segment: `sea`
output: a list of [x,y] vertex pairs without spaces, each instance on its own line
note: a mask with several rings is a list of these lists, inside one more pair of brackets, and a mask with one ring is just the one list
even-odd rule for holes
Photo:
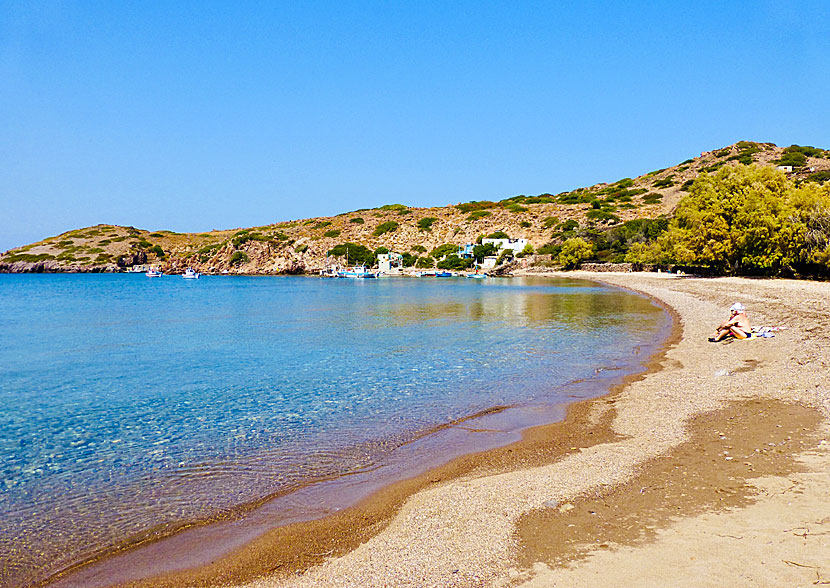
[[[31,585],[146,540],[175,535],[181,528],[212,521],[257,520],[237,535],[240,543],[273,525],[322,516],[389,482],[418,473],[459,455],[516,441],[526,427],[561,419],[568,404],[605,393],[625,376],[639,371],[668,335],[672,321],[665,310],[646,297],[586,280],[536,278],[485,279],[439,278],[324,279],[313,277],[204,276],[196,281],[173,276],[150,279],[141,274],[0,275],[0,587]],[[120,564],[124,581],[150,572],[139,565]],[[154,568],[199,564],[196,553]]]

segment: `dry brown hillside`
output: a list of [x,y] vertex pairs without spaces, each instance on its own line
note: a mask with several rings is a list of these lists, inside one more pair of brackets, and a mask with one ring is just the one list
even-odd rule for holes
[[811,148],[782,148],[770,143],[743,142],[705,153],[674,166],[610,184],[603,183],[555,195],[517,196],[497,202],[481,201],[429,208],[410,207],[398,204],[340,214],[336,216],[286,221],[257,227],[187,234],[108,225],[101,225],[75,230],[0,254],[0,272],[80,271],[122,271],[138,265],[152,264],[174,273],[190,265],[205,273],[312,273],[323,267],[328,251],[344,242],[358,243],[374,250],[380,247],[421,257],[441,244],[474,242],[479,236],[501,231],[512,237],[526,237],[536,249],[548,242],[566,221],[603,228],[636,218],[653,218],[670,214],[696,176],[713,171],[722,166],[754,163],[764,165],[792,164],[793,170],[787,174],[799,180],[823,182],[830,178],[830,152]]

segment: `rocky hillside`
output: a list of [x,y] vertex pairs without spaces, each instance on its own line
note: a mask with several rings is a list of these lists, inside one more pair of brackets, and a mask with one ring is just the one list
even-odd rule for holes
[[123,271],[137,265],[153,264],[168,272],[178,272],[191,265],[204,273],[243,273],[270,274],[314,273],[325,266],[327,253],[340,243],[358,243],[373,250],[382,247],[414,257],[423,256],[442,244],[474,242],[479,236],[501,231],[512,237],[525,237],[536,249],[554,240],[570,225],[609,227],[634,218],[654,218],[670,214],[698,174],[713,172],[722,166],[749,164],[792,166],[786,173],[799,181],[826,182],[830,177],[830,151],[808,147],[779,147],[773,144],[744,141],[700,155],[669,168],[657,170],[635,178],[624,178],[612,184],[603,183],[555,195],[517,196],[496,202],[480,201],[430,208],[419,208],[396,204],[345,213],[336,216],[289,221],[249,228],[185,234],[168,231],[153,231],[104,224],[75,230],[0,254],[0,272],[100,272]]

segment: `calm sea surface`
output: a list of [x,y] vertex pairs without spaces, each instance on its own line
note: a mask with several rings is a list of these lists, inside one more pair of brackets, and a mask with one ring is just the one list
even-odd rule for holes
[[633,371],[665,336],[670,321],[666,313],[646,298],[581,281],[528,279],[491,280],[435,279],[327,280],[297,277],[209,277],[196,281],[123,275],[0,275],[0,562],[0,586],[15,586],[40,578],[127,539],[189,521],[210,518],[243,504],[310,482],[365,470],[394,460],[401,447],[434,428],[496,406],[549,407],[572,401],[575,380],[610,382],[609,375]]

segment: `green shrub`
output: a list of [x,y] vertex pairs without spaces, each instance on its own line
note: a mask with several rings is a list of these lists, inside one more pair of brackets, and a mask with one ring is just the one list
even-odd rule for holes
[[150,237],[159,238],[164,236],[163,234],[158,232],[154,232],[149,235]]
[[417,221],[417,226],[419,230],[430,232],[433,224],[438,219],[435,217],[423,217]]
[[602,221],[619,222],[620,218],[612,212],[608,210],[600,209],[592,209],[587,212],[586,215],[587,218],[595,221]]
[[822,171],[816,172],[806,177],[804,181],[812,182],[821,183],[825,182],[830,179],[830,171],[824,170],[826,171]]
[[566,269],[573,269],[578,267],[582,261],[590,258],[593,252],[592,246],[582,238],[577,237],[566,240],[563,244],[558,257],[559,263]]
[[374,255],[376,256],[389,253],[390,251],[387,247],[381,246],[374,250]]
[[451,243],[447,243],[433,249],[430,253],[431,256],[435,258],[440,258],[449,255],[457,253],[459,249],[458,245]]
[[579,223],[572,219],[568,220],[559,225],[558,229],[563,232],[573,231],[579,227]]
[[323,237],[328,238],[334,238],[338,237],[341,233],[341,231],[337,229],[331,229],[333,230],[326,231],[323,235]]
[[293,250],[297,253],[303,253],[308,250],[309,247],[307,243],[302,243],[297,245]]
[[456,255],[450,255],[438,262],[437,266],[439,269],[454,270],[462,270],[471,267],[474,263],[473,259],[461,258]]
[[414,266],[418,258],[417,256],[414,256],[408,253],[402,253],[402,263],[404,267],[409,267]]
[[806,146],[792,145],[784,149],[784,154],[795,153],[800,153],[807,157],[823,157],[825,153],[823,149],[816,148],[811,146]]
[[654,193],[649,193],[643,196],[642,200],[644,204],[653,204],[658,203],[662,200],[663,196],[659,193],[653,192]]
[[[165,253],[163,249],[160,245],[156,244],[156,245],[152,246],[149,251],[150,252],[154,254],[160,259],[164,259],[165,255]],[[96,252],[91,250],[90,253],[93,253]]]
[[691,180],[687,180],[681,187],[680,190],[683,191],[688,192],[691,186],[693,185],[694,181],[693,179],[689,179]]
[[525,212],[529,209],[517,203],[515,203],[507,206],[506,207],[507,210],[513,213],[520,213]]
[[487,238],[492,239],[509,239],[509,238],[508,234],[503,231],[497,231],[487,235],[486,239]]
[[373,251],[362,245],[350,242],[346,242],[338,245],[328,251],[328,255],[347,258],[348,263],[355,265],[363,264],[370,267],[375,264],[375,255]]
[[399,226],[398,222],[392,221],[388,221],[378,225],[373,232],[373,236],[380,236],[387,233],[395,231]]
[[403,209],[398,211],[398,215],[400,216],[404,216],[408,215],[412,213],[412,210],[410,209]]
[[549,242],[538,249],[537,254],[550,254],[554,258],[558,257],[562,249],[562,245],[554,242]]
[[574,191],[560,194],[557,197],[558,201],[563,204],[570,204],[587,203],[594,199],[594,195],[589,191],[585,189],[579,189]]
[[473,249],[473,255],[477,262],[481,263],[484,257],[496,255],[500,249],[497,246],[491,243],[486,244],[476,245]]
[[365,220],[361,217],[354,217],[349,220],[350,223],[359,224],[364,224]]
[[654,182],[653,187],[658,188],[666,187],[670,187],[674,185],[674,181],[673,180],[674,176],[670,174],[670,175],[663,179]]
[[519,224],[520,226],[524,228],[528,228],[531,227],[531,223],[527,221],[521,221]]
[[416,268],[432,268],[435,264],[435,260],[430,256],[423,257],[418,257],[415,264]]
[[285,241],[289,239],[289,237],[285,234],[279,231],[275,232],[271,234],[272,239],[274,239],[278,241]]
[[469,221],[473,221],[490,216],[492,212],[485,210],[474,210],[468,215],[467,220]]
[[400,211],[409,209],[406,205],[401,204],[387,204],[379,207],[380,210],[389,211]]
[[426,248],[424,246],[420,245],[416,245],[412,247],[411,246],[411,251],[417,252],[418,253],[422,253],[426,252]]
[[470,212],[484,210],[490,208],[496,207],[497,203],[490,201],[472,201],[467,203],[463,203],[456,205],[456,208],[463,213],[468,213]]
[[54,255],[44,253],[42,254],[13,253],[6,256],[2,261],[12,263],[18,261],[33,263],[56,259]]
[[238,231],[231,240],[234,247],[237,248],[250,241],[268,241],[269,237],[257,232],[252,232],[246,229],[247,230]]
[[516,256],[520,258],[527,257],[525,256],[532,255],[534,252],[534,248],[529,242]]
[[250,261],[246,252],[240,251],[234,251],[230,259],[230,265],[236,265]]
[[787,166],[791,166],[795,168],[800,168],[806,164],[806,155],[798,151],[793,151],[789,152],[785,151],[781,158],[777,162],[778,165]]
[[313,229],[317,229],[326,227],[331,225],[333,223],[330,221],[320,221],[315,224],[312,228]]
[[545,229],[549,229],[555,226],[559,223],[559,218],[555,216],[548,216],[543,221],[543,226]]

